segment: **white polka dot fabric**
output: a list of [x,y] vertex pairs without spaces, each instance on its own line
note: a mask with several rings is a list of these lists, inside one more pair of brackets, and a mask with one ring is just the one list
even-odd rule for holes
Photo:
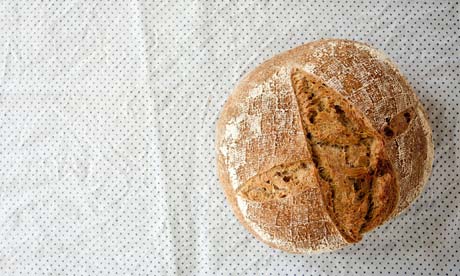
[[[460,274],[460,133],[459,2],[437,1],[264,1],[191,1],[187,3],[140,1],[3,1],[0,7],[0,275],[456,275]],[[434,132],[435,154],[433,173],[422,195],[407,212],[366,236],[361,243],[336,252],[317,255],[293,255],[272,249],[254,239],[237,221],[226,202],[216,175],[214,146],[215,124],[221,107],[237,81],[252,68],[275,54],[309,41],[328,37],[346,38],[367,42],[384,51],[397,63],[417,92],[428,113]]]

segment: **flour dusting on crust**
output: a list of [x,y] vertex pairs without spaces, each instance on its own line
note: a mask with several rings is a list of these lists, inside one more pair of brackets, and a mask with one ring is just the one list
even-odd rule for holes
[[379,61],[382,62],[386,63],[389,66],[396,71],[398,71],[395,65],[386,54],[382,51],[375,48],[369,46],[365,44],[359,43],[355,43],[354,45],[357,49],[361,50],[366,51],[373,57]]
[[[299,68],[313,75],[339,93],[353,105],[355,109],[362,113],[369,124],[379,132],[385,127],[386,121],[407,109],[419,107],[419,100],[394,63],[382,52],[364,44],[346,40],[329,39],[306,44],[271,59],[255,69],[245,77],[225,105],[217,126],[216,146],[218,154],[219,175],[228,199],[232,205],[238,218],[256,237],[273,246],[287,251],[299,253],[332,250],[342,247],[348,243],[340,233],[327,213],[319,190],[311,190],[304,198],[289,202],[281,200],[265,203],[250,202],[236,195],[236,191],[251,178],[278,165],[312,159],[302,127],[300,116],[290,79],[292,68]],[[405,209],[420,193],[429,175],[433,158],[433,147],[431,139],[431,130],[425,113],[417,112],[406,132],[385,144],[385,149],[397,174],[401,197],[395,215]],[[291,218],[279,221],[279,216],[287,216]],[[414,137],[426,137],[419,143]]]
[[[288,68],[279,68],[281,69],[265,82],[257,85],[242,95],[238,105],[234,106],[238,115],[228,121],[225,125],[225,135],[220,143],[219,150],[224,157],[229,170],[230,181],[233,188],[237,189],[248,179],[256,174],[260,168],[272,166],[272,163],[280,163],[286,161],[273,159],[270,164],[264,163],[275,155],[280,143],[287,143],[285,147],[290,147],[289,144],[294,139],[302,139],[302,132],[300,128],[295,125],[295,103],[289,82],[290,74]],[[258,156],[246,156],[246,149],[262,146],[266,149]],[[295,152],[295,148],[291,147],[288,151]]]

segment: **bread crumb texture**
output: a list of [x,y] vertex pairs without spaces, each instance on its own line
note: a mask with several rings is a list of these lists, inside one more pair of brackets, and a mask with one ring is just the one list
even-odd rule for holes
[[362,233],[377,226],[389,216],[396,206],[397,200],[397,190],[394,173],[384,153],[384,143],[377,133],[370,127],[343,97],[320,81],[315,80],[299,69],[294,69],[291,77],[308,143],[312,154],[312,158],[319,175],[324,198],[330,214],[334,219],[342,233],[351,241],[359,241]]

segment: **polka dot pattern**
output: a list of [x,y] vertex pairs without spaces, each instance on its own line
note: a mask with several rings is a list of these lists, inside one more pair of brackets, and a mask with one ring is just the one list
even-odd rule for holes
[[[171,1],[6,1],[0,7],[0,167],[0,275],[407,275],[458,275],[460,270],[460,141],[459,1],[453,1],[220,1],[194,1],[186,3]],[[214,147],[215,123],[224,101],[243,74],[273,55],[308,41],[330,37],[353,39],[369,43],[382,50],[396,61],[415,89],[428,113],[434,131],[435,155],[433,173],[423,194],[408,211],[366,236],[361,243],[336,252],[310,256],[288,254],[272,249],[257,241],[238,223],[225,200],[216,175]]]

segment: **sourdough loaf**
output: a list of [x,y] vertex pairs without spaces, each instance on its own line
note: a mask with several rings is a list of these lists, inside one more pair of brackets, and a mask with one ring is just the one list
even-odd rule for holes
[[216,139],[218,174],[227,198],[238,220],[257,238],[273,247],[295,253],[336,249],[361,240],[363,235],[406,209],[421,192],[430,174],[433,158],[432,134],[426,115],[415,93],[393,63],[381,52],[365,44],[348,40],[328,39],[306,44],[276,56],[260,65],[243,78],[225,103],[217,124]]

